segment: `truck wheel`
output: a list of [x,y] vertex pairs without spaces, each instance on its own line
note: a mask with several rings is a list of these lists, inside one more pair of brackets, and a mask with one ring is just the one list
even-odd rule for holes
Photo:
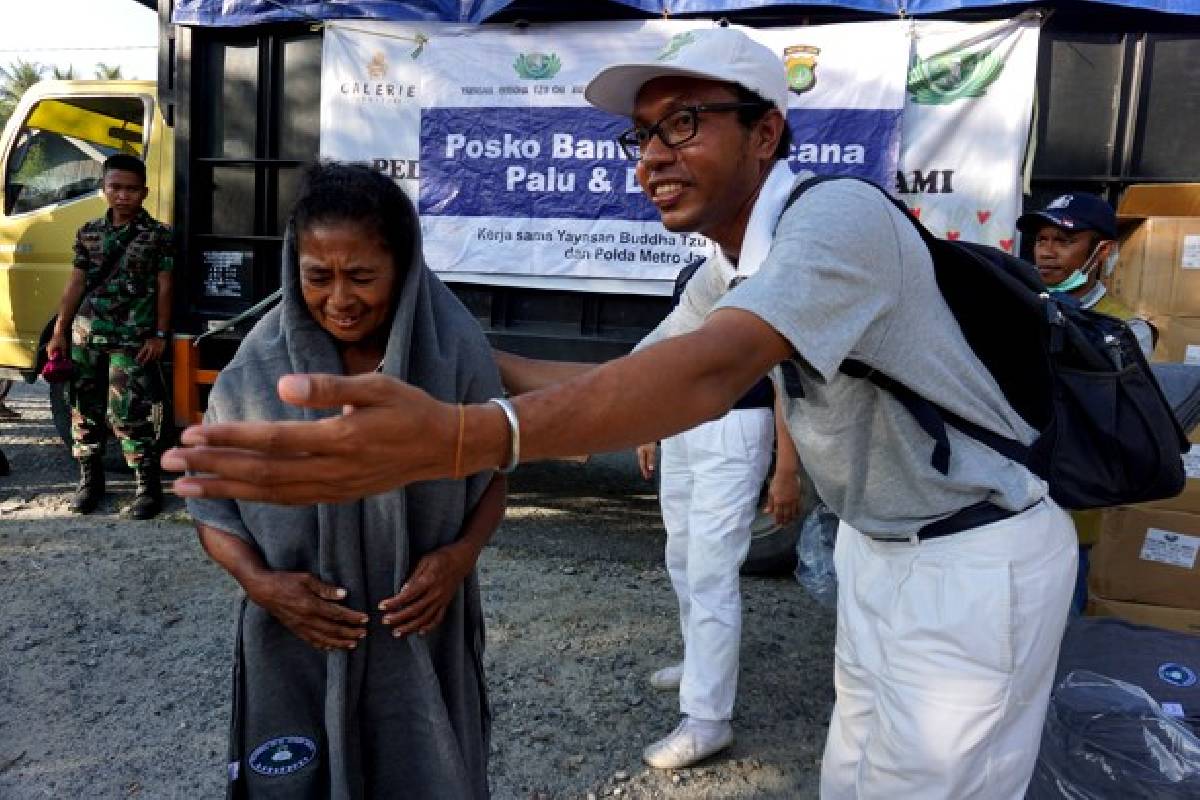
[[[784,526],[777,525],[772,517],[760,511],[765,504],[769,485],[769,476],[762,488],[751,527],[751,539],[749,551],[741,570],[742,575],[772,576],[793,575],[797,565],[796,549],[804,521],[812,510],[817,498],[811,479],[802,468],[798,477],[801,483],[801,496],[800,511],[796,520]],[[773,462],[767,476],[774,474]]]
[[758,511],[751,527],[751,540],[749,552],[740,572],[744,575],[766,576],[789,575],[795,571],[797,561],[796,548],[804,516],[785,526],[778,526],[771,516]]
[[[57,432],[69,452],[73,442],[71,430],[71,411],[68,393],[68,382],[48,384],[52,417]],[[154,404],[151,416],[155,432],[156,454],[159,454],[174,444],[176,433],[172,420],[170,404],[164,387],[159,401]],[[106,470],[129,471],[120,452],[120,446],[110,431],[106,440],[104,464]],[[170,385],[169,380],[165,380],[166,387]]]

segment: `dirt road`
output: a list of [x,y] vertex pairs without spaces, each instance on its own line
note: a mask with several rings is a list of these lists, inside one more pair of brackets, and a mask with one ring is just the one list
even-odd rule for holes
[[[745,616],[741,680],[733,750],[693,769],[666,772],[648,769],[639,759],[643,745],[669,731],[677,720],[677,698],[650,690],[647,675],[679,655],[676,611],[661,557],[663,539],[656,502],[625,456],[590,465],[533,465],[516,473],[507,520],[479,563],[488,628],[487,671],[495,722],[490,773],[495,798],[812,798],[831,701],[832,617],[791,580],[744,579]],[[110,501],[98,515],[75,518],[66,509],[76,470],[53,433],[44,386],[16,386],[9,401],[23,419],[0,422],[0,446],[12,462],[13,474],[0,483],[0,798],[217,798],[223,793],[234,584],[205,560],[177,501],[155,522],[121,520],[116,512],[133,491],[128,474],[110,474]]]

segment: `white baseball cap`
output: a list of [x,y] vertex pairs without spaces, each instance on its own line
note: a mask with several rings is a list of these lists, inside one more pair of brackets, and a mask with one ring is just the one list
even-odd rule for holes
[[613,65],[599,72],[586,87],[584,96],[593,106],[627,117],[632,115],[637,96],[644,84],[653,79],[666,76],[679,76],[739,84],[772,103],[787,117],[788,85],[784,64],[772,50],[749,37],[742,29],[732,26],[723,26],[691,30],[676,34],[655,58],[639,63]]

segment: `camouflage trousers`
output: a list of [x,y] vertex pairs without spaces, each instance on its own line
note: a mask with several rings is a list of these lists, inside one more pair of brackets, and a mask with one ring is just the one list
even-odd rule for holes
[[75,373],[71,386],[71,423],[73,443],[72,454],[79,461],[102,455],[107,434],[107,418],[111,418],[113,431],[119,441],[125,461],[131,467],[136,467],[146,460],[155,458],[155,428],[152,415],[159,395],[158,363],[140,366],[135,359],[137,350],[75,345],[71,347]]

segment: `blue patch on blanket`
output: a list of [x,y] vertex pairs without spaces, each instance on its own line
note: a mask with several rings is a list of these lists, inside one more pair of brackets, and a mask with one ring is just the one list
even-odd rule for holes
[[285,736],[271,739],[255,748],[248,760],[248,765],[254,772],[266,776],[277,777],[291,774],[305,767],[315,759],[317,752],[316,742],[306,737],[298,736]]

